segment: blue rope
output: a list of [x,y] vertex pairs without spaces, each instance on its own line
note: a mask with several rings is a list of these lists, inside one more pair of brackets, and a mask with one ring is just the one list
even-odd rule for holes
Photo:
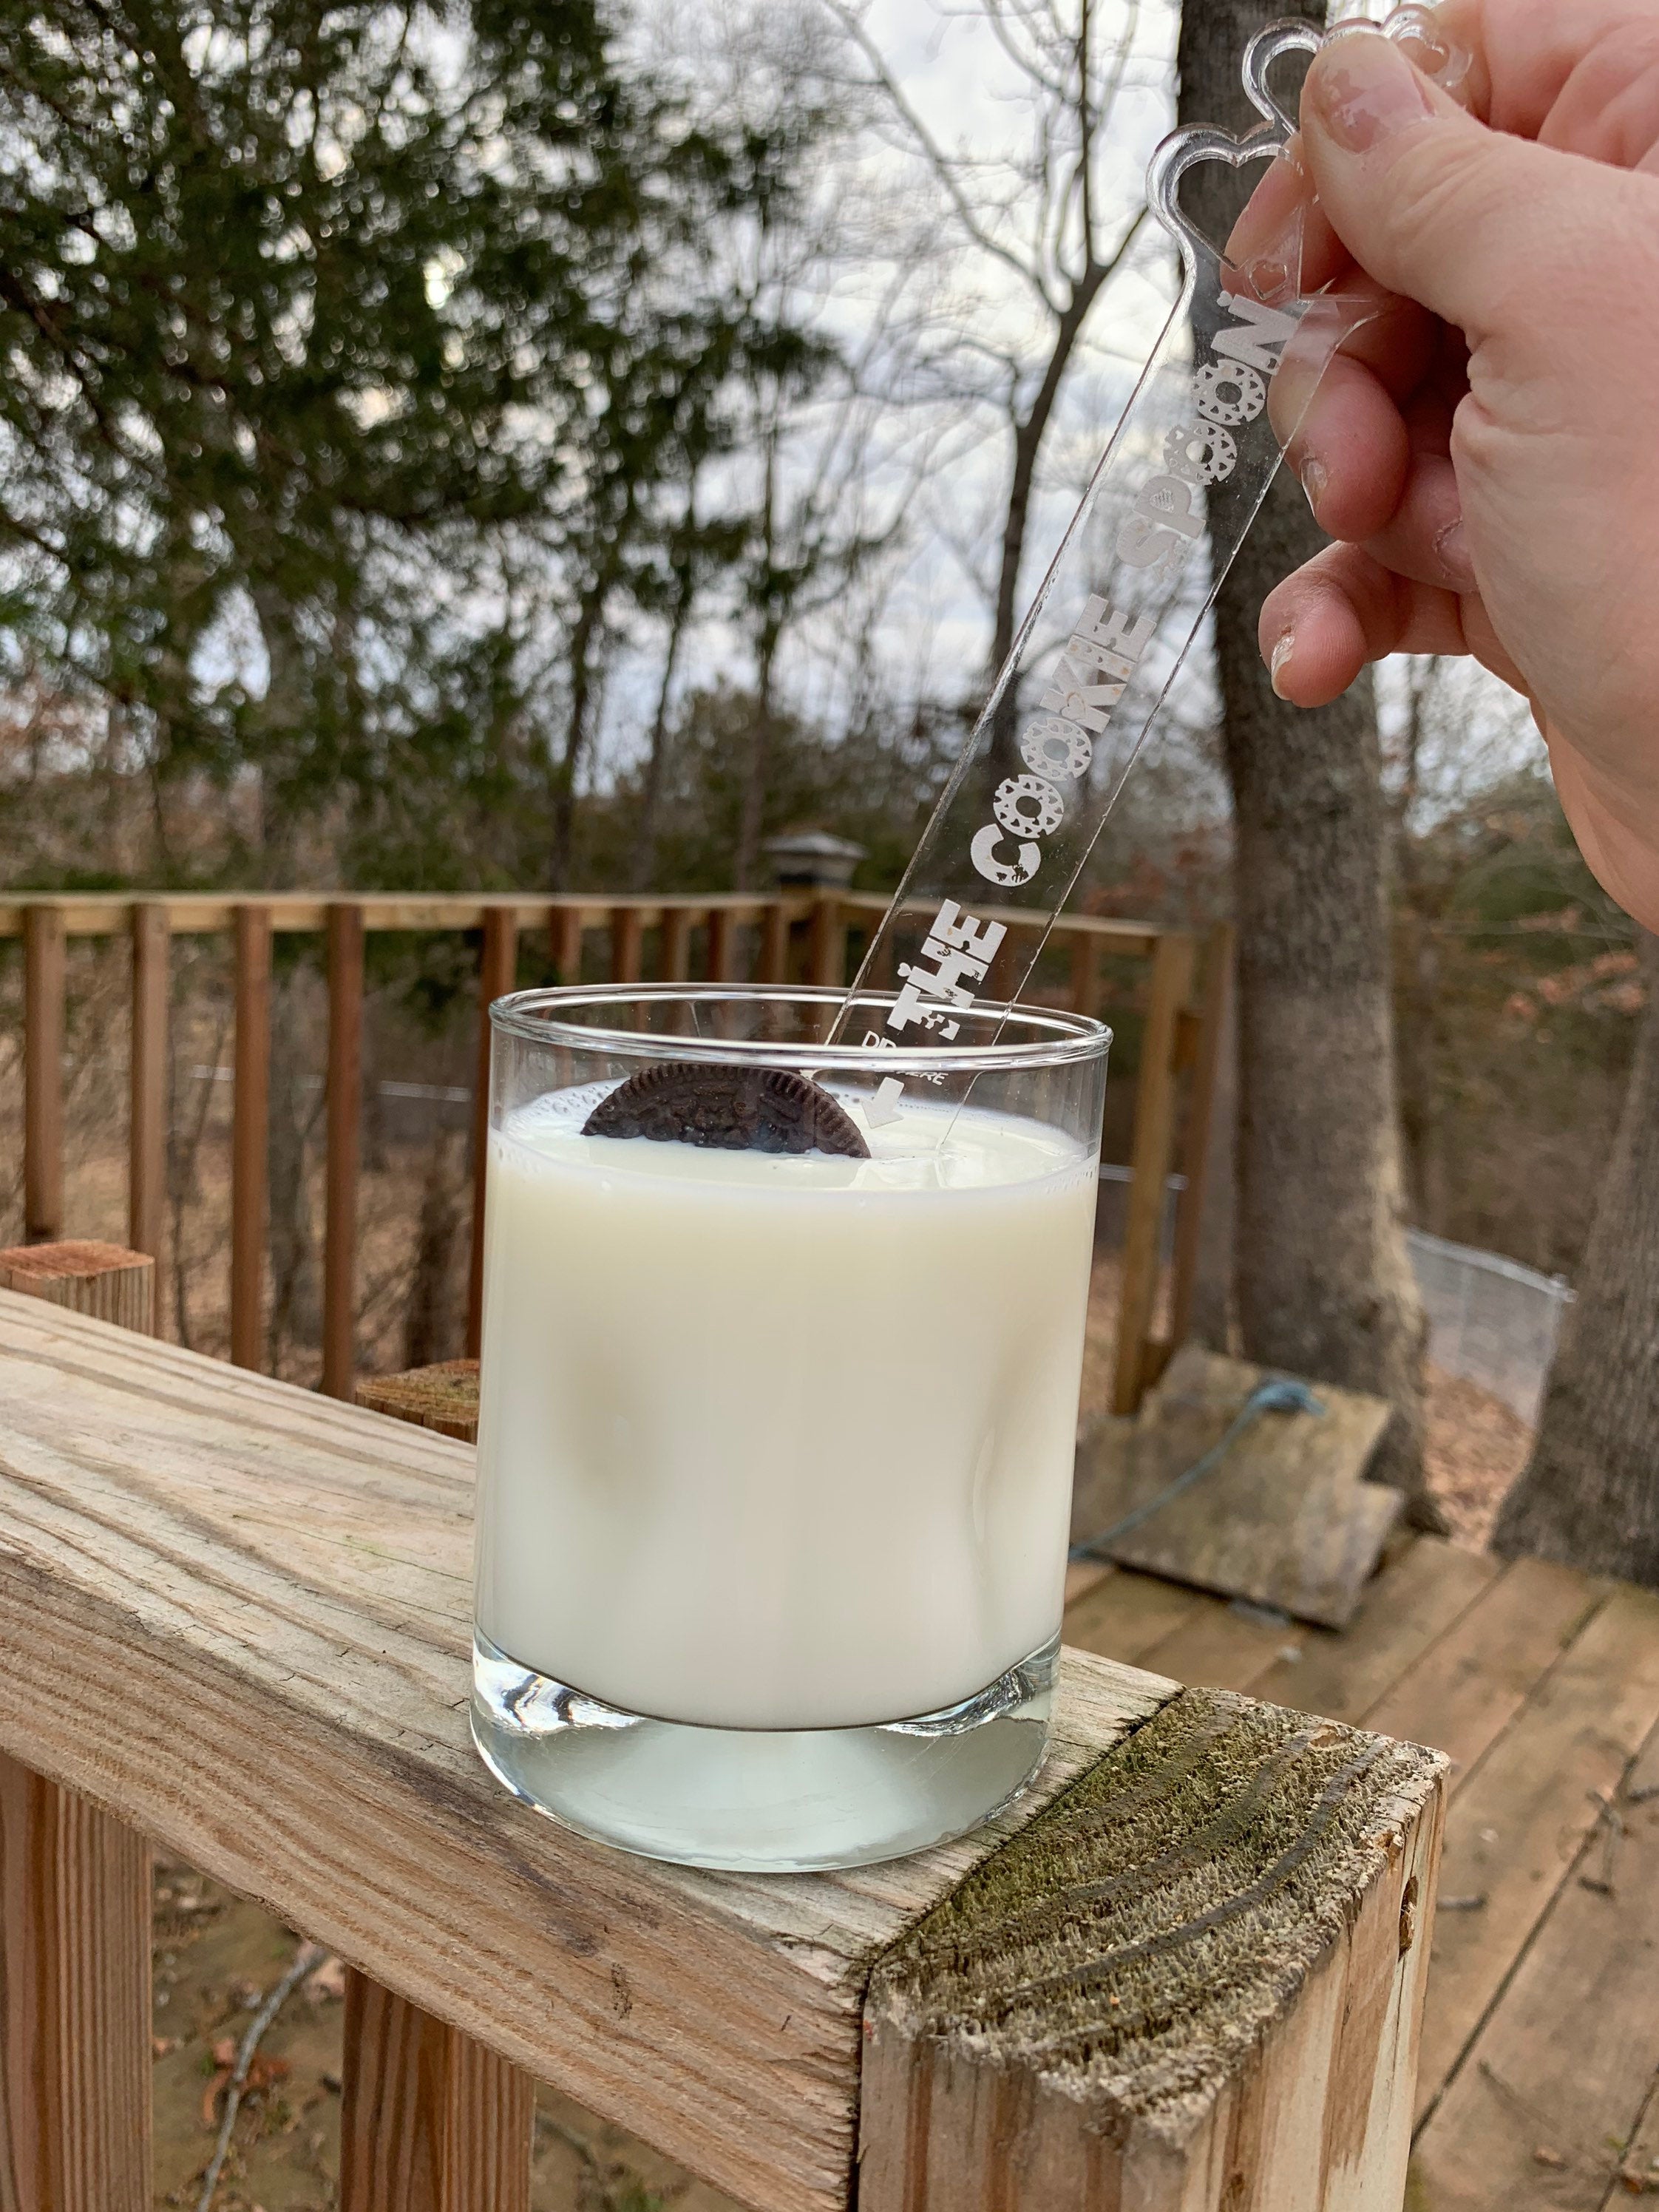
[[1306,1384],[1282,1376],[1264,1380],[1252,1393],[1218,1442],[1150,1498],[1098,1534],[1070,1548],[1067,1559],[1073,1562],[1101,1557],[1109,1546],[1136,1528],[1213,1468],[1231,1447],[1261,1413],[1270,1411],[1302,1412],[1322,1417],[1327,1407]]

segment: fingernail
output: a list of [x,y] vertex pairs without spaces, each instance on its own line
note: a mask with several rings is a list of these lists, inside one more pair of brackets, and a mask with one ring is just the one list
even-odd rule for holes
[[1320,505],[1328,484],[1328,470],[1325,464],[1316,456],[1309,456],[1300,465],[1298,472],[1304,492],[1316,520],[1319,519]]
[[1273,690],[1280,699],[1288,701],[1288,694],[1283,687],[1281,678],[1294,653],[1295,648],[1294,629],[1285,629],[1274,646],[1270,659],[1269,670]]
[[1434,541],[1436,552],[1442,563],[1449,585],[1461,592],[1470,592],[1477,588],[1472,561],[1468,553],[1464,522],[1461,517],[1441,532]]
[[1387,137],[1434,112],[1423,81],[1393,41],[1372,30],[1356,29],[1331,42],[1309,73],[1304,104],[1337,145],[1357,155],[1368,152]]

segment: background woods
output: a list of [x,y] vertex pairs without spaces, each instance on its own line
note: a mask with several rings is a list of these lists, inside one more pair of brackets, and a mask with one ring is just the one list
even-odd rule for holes
[[[1279,0],[1177,10],[1158,0],[991,0],[936,9],[854,0],[781,10],[736,0],[313,7],[308,0],[0,3],[0,890],[383,889],[714,894],[769,887],[769,839],[810,827],[858,845],[857,890],[890,888],[1176,288],[1172,256],[1139,199],[1146,155],[1177,113],[1237,122],[1238,52]],[[1653,1577],[1641,1441],[1652,1411],[1658,1236],[1644,1215],[1651,964],[1576,857],[1521,710],[1466,669],[1409,667],[1310,718],[1274,701],[1255,653],[1261,593],[1317,536],[1293,483],[1282,483],[1085,878],[1085,908],[1182,928],[1237,921],[1237,1124],[1211,1147],[1237,1170],[1200,1309],[1210,1334],[1255,1358],[1384,1392],[1396,1407],[1389,1468],[1429,1523],[1418,1301],[1401,1235],[1405,1224],[1574,1280],[1582,1293],[1533,1467],[1502,1540]],[[475,946],[415,930],[374,934],[368,948],[357,1331],[381,1365],[458,1352],[465,1322]],[[163,1294],[171,1333],[220,1350],[234,1016],[228,945],[183,936],[172,947]],[[326,978],[320,944],[278,934],[272,977],[268,1358],[309,1381],[321,1356]],[[70,1219],[118,1230],[127,987],[123,949],[70,940],[65,1044]],[[23,957],[0,939],[0,1125],[19,1127]],[[1122,1079],[1136,1073],[1145,972],[1107,959],[1100,972]],[[569,974],[569,947],[526,935],[518,981]],[[22,1164],[7,1142],[0,1238],[24,1233]],[[1127,1158],[1127,1085],[1117,1084],[1107,1149]]]

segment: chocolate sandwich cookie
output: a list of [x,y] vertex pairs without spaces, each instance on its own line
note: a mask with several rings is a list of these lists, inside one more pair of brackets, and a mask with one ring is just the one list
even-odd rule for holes
[[597,1106],[584,1123],[584,1133],[614,1138],[638,1137],[726,1149],[753,1149],[776,1153],[824,1152],[868,1158],[869,1148],[854,1121],[830,1094],[807,1077],[789,1070],[674,1061],[651,1067],[627,1079]]

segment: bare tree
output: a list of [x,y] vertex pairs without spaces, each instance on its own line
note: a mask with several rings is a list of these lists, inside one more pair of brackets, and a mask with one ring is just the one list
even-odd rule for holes
[[[1044,334],[1036,347],[1008,348],[976,335],[974,350],[993,365],[1010,442],[1006,496],[998,538],[988,665],[994,674],[1008,658],[1022,605],[1020,581],[1039,459],[1091,314],[1128,255],[1146,212],[1104,190],[1100,173],[1115,109],[1127,82],[1141,15],[1139,0],[1125,0],[1110,10],[1096,0],[978,0],[979,9],[1018,77],[1031,125],[1027,153],[1012,165],[943,146],[907,95],[854,0],[824,0],[852,40],[907,143],[933,177],[960,244],[1015,278]],[[999,732],[1012,732],[1018,705],[1011,685],[999,717]]]
[[1617,1139],[1606,1173],[1575,1303],[1566,1318],[1531,1460],[1504,1504],[1492,1540],[1504,1555],[1538,1554],[1659,1588],[1659,1468],[1656,1465],[1656,1437],[1659,1436],[1659,939],[1644,933],[1640,942],[1647,999]]
[[[1324,542],[1293,482],[1281,478],[1244,544],[1216,604],[1215,629],[1226,764],[1235,806],[1239,1024],[1236,1285],[1243,1348],[1249,1358],[1382,1395],[1396,1408],[1376,1471],[1406,1492],[1418,1526],[1443,1526],[1424,1475],[1421,1357],[1425,1325],[1403,1238],[1403,1196],[1395,1085],[1389,908],[1389,832],[1373,687],[1368,677],[1328,708],[1305,714],[1276,698],[1257,652],[1258,613],[1268,588]],[[1187,0],[1179,41],[1180,116],[1242,131],[1255,122],[1240,86],[1240,61],[1249,36],[1286,10],[1285,0]],[[1227,229],[1227,196],[1197,172],[1194,211],[1213,233]],[[1322,0],[1295,0],[1294,12],[1322,21]]]

